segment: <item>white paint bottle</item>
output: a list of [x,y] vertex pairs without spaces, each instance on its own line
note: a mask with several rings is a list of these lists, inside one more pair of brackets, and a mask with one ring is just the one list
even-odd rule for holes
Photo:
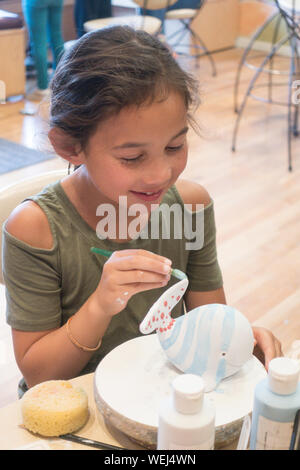
[[191,374],[182,374],[174,379],[172,383],[172,391],[171,396],[163,400],[160,404],[157,443],[157,449],[162,450],[210,450],[214,448],[215,430],[215,408],[213,403],[208,397],[204,395],[204,380],[199,376]]
[[300,407],[300,391],[299,374],[300,368],[298,362],[287,357],[280,357],[270,361],[269,365],[268,376],[256,385],[252,419],[252,426],[250,440],[250,450],[288,450],[290,444],[295,416],[297,411]]

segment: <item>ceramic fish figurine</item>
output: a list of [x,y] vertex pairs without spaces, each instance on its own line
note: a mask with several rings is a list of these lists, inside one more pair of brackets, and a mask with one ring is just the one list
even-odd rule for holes
[[254,342],[252,328],[247,318],[234,308],[223,304],[210,304],[198,307],[176,319],[172,319],[171,310],[180,300],[184,294],[188,285],[187,277],[169,288],[153,305],[140,325],[140,330],[144,335],[156,330],[161,345],[170,361],[182,372],[199,375],[205,380],[205,392],[213,390],[217,387],[221,380],[234,374],[252,357]]

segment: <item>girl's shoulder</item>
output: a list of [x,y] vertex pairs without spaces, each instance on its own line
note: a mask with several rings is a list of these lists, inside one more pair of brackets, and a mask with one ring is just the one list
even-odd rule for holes
[[5,228],[7,232],[19,240],[35,248],[47,249],[51,249],[53,245],[53,238],[47,217],[43,210],[36,203],[31,200],[27,200],[22,203],[13,210],[6,222]]
[[202,204],[205,206],[209,205],[212,201],[208,192],[203,186],[195,182],[183,179],[180,179],[176,182],[175,186],[184,204],[190,204],[193,206],[191,210],[196,211],[196,204]]

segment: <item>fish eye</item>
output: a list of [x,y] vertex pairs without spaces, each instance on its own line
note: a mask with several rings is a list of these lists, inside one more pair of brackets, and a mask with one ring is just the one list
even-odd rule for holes
[[226,352],[222,352],[221,354],[222,356],[226,356]]

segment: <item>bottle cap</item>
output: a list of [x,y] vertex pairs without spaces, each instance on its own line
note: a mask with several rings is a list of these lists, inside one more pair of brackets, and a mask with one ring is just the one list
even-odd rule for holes
[[172,383],[173,391],[173,399],[175,408],[179,413],[188,414],[192,414],[196,413],[201,409],[203,400],[204,388],[204,383],[203,379],[199,376],[192,374],[182,374],[174,379]]
[[288,395],[294,393],[296,390],[299,378],[300,367],[298,361],[287,357],[279,357],[271,360],[269,364],[268,377],[269,386],[272,392],[283,395]]

